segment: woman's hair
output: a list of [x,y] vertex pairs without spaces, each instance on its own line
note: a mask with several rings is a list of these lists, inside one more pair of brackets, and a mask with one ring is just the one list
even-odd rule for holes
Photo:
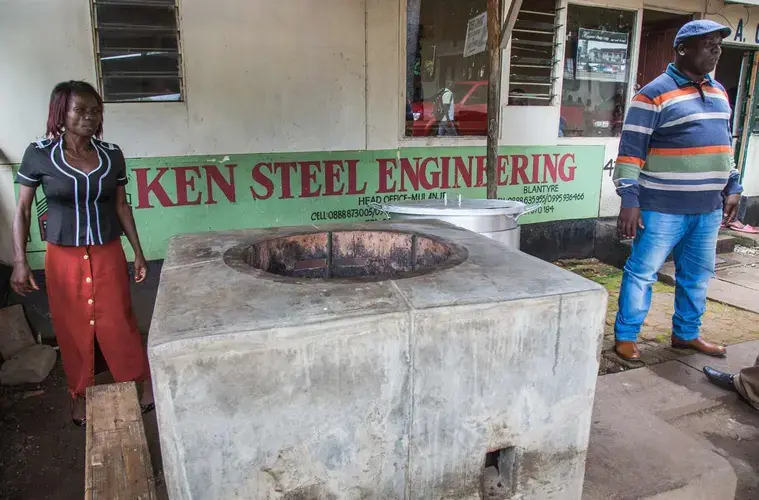
[[[57,84],[51,94],[49,106],[49,112],[46,129],[46,137],[53,139],[58,138],[65,129],[65,117],[67,112],[70,99],[73,94],[84,95],[90,95],[95,98],[102,109],[103,105],[103,100],[95,88],[87,82],[71,80]],[[102,120],[95,133],[98,138],[102,137],[103,127]]]

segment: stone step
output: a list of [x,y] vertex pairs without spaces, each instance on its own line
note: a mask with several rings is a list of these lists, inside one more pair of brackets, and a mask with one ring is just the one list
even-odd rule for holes
[[698,439],[671,425],[668,421],[724,404],[726,394],[705,383],[697,370],[677,361],[672,361],[651,369],[647,368],[600,377],[597,386],[582,500],[654,499],[659,500],[710,500],[735,498],[738,480],[734,469],[727,460],[710,449]]
[[[715,272],[717,276],[709,281],[707,296],[710,300],[748,311],[759,313],[759,262],[759,258],[735,253],[717,255]],[[658,273],[659,281],[671,285],[675,285],[675,267],[673,262],[667,262]]]
[[735,239],[737,244],[745,247],[754,248],[759,247],[759,234],[754,234],[744,233],[736,231],[727,230],[723,230],[723,233]]

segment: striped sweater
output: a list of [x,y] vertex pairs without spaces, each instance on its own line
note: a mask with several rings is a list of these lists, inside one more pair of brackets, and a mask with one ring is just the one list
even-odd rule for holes
[[733,157],[730,125],[731,109],[725,89],[709,76],[699,84],[691,81],[671,63],[665,73],[643,88],[634,98],[630,105],[623,129],[614,175],[614,180],[624,208],[639,207],[644,210],[673,214],[696,214],[707,213],[723,207],[722,195],[741,193],[742,189]]

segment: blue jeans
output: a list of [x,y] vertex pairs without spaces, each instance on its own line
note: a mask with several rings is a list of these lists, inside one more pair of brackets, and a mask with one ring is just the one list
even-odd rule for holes
[[708,281],[714,276],[716,245],[722,217],[722,209],[710,213],[694,215],[667,214],[642,210],[641,215],[645,229],[638,229],[631,254],[626,263],[619,296],[619,309],[615,324],[615,333],[617,341],[636,341],[642,325],[649,311],[652,295],[652,285],[657,279],[657,274],[669,255],[673,254],[676,270],[675,312],[673,318],[673,335],[686,341],[698,338],[701,319],[706,307]]

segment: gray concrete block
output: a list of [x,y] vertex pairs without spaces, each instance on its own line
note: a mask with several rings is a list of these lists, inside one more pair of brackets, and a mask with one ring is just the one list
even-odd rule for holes
[[23,306],[19,305],[15,305],[0,309],[0,356],[6,360],[11,359],[16,353],[24,348],[36,344],[35,340],[25,316]]
[[619,398],[645,408],[651,413],[667,420],[698,411],[709,409],[720,405],[727,401],[735,399],[735,395],[724,391],[709,383],[701,373],[678,361],[671,361],[648,368],[607,375],[599,378],[597,385],[597,394],[607,398]]
[[640,499],[665,500],[726,500],[735,498],[737,478],[733,468],[724,458],[709,450],[695,439],[631,402],[618,392],[599,391],[596,396],[590,442],[588,450],[583,500],[636,500]]
[[[439,222],[394,222],[333,226],[327,230],[409,231],[441,239],[464,251],[465,260],[459,265],[401,279],[376,280],[283,278],[261,271],[237,271],[224,260],[230,249],[277,237],[300,234],[315,227],[252,230],[185,236],[172,240],[164,267],[149,338],[149,349],[167,484],[171,497],[176,500],[279,499],[478,499],[485,464],[501,449],[511,465],[498,470],[510,493],[526,500],[579,499],[606,305],[605,289],[552,265],[500,246],[497,242]],[[337,234],[332,242],[343,251]]]
[[734,373],[746,367],[753,366],[759,354],[759,340],[728,346],[728,356],[722,358],[717,358],[701,354],[696,354],[684,357],[678,360],[696,370],[701,371],[705,365],[726,372]]
[[45,345],[39,345],[35,344],[24,348],[16,353],[11,359],[5,361],[0,367],[0,383],[3,385],[18,385],[28,383],[40,383],[47,377],[55,364],[57,357],[57,353],[52,347]]

